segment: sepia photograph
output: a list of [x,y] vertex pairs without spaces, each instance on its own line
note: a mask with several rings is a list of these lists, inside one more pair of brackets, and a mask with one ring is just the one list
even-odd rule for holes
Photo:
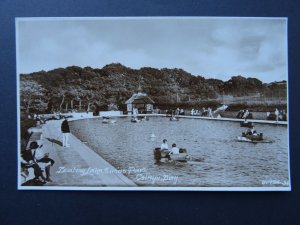
[[21,17],[15,19],[16,39],[16,65],[18,124],[17,173],[19,190],[66,190],[183,191],[290,191],[289,123],[288,78],[288,47],[287,18],[281,17],[72,17]]

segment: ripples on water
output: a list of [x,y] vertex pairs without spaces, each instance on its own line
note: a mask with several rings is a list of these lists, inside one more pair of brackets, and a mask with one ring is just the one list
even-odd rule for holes
[[[283,126],[266,125],[256,124],[256,131],[264,133],[265,138],[274,140],[274,143],[262,143],[254,144],[234,141],[246,129],[240,127],[238,122],[215,121],[196,119],[180,119],[180,121],[171,121],[167,118],[161,117],[150,117],[150,120],[139,123],[131,123],[129,118],[118,118],[116,124],[103,124],[101,119],[92,119],[80,120],[71,122],[71,132],[81,140],[88,142],[89,146],[117,169],[123,169],[134,168],[139,170],[126,175],[139,185],[156,186],[180,186],[223,187],[261,187],[264,180],[278,180],[284,182],[289,182],[287,127]],[[160,146],[163,139],[168,139],[169,149],[174,142],[178,147],[186,148],[193,160],[188,163],[173,162],[156,164],[153,158],[153,149]],[[282,186],[282,184],[267,184],[264,186]],[[153,133],[156,138],[150,138]]]

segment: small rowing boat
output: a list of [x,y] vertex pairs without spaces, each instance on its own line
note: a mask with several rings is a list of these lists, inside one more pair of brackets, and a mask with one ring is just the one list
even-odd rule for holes
[[168,160],[183,162],[187,162],[190,158],[186,149],[184,148],[180,148],[179,150],[179,154],[173,154],[169,151],[167,150],[163,150],[160,148],[155,148],[153,151],[154,155],[154,159],[157,161],[165,160],[170,161]]
[[179,121],[179,118],[174,116],[170,118],[170,121]]
[[256,143],[272,143],[275,141],[271,140],[252,140],[245,137],[238,136],[237,139],[237,141],[241,142]]

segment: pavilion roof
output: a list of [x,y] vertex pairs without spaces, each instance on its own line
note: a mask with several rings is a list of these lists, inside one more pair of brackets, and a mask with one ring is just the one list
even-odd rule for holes
[[135,103],[135,104],[139,103],[154,104],[154,101],[149,97],[148,97],[146,93],[138,92],[139,93],[135,93],[124,103],[127,104],[131,104]]

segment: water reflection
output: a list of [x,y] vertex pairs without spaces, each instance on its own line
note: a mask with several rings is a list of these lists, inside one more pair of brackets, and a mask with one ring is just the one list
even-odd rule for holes
[[[275,139],[274,143],[263,144],[241,143],[234,139],[246,129],[239,127],[239,123],[233,122],[192,119],[182,119],[178,121],[171,121],[167,118],[160,117],[137,123],[131,123],[129,118],[118,118],[114,124],[104,124],[98,119],[79,120],[71,123],[72,132],[81,140],[87,141],[89,146],[110,163],[118,169],[126,169],[130,168],[143,169],[144,172],[124,174],[140,185],[155,186],[177,186],[242,187],[279,186],[283,184],[263,184],[263,180],[279,180],[285,182],[289,180],[288,169],[288,158],[287,127],[282,126],[264,125],[256,124],[256,131],[264,133],[265,138]],[[162,163],[155,163],[153,156],[153,149],[160,146],[163,139],[167,139],[169,144],[176,143],[179,148],[186,148],[193,160],[187,163],[174,162]]]

